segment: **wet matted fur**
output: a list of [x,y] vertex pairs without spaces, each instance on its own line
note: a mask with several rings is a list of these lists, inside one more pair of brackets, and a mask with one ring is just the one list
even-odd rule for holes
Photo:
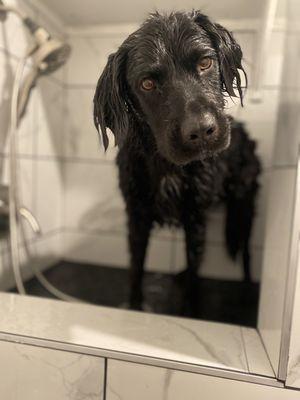
[[143,299],[142,283],[145,255],[151,230],[154,223],[181,226],[185,232],[187,267],[185,275],[186,291],[184,311],[189,314],[195,313],[197,272],[204,253],[207,210],[218,202],[223,201],[227,207],[226,227],[225,231],[227,248],[232,258],[242,252],[246,280],[250,280],[249,242],[252,225],[260,164],[255,152],[255,143],[249,137],[242,124],[234,122],[224,111],[226,96],[243,97],[240,74],[246,75],[242,66],[242,51],[230,32],[218,24],[212,22],[199,11],[177,12],[166,15],[152,14],[137,31],[130,35],[114,54],[110,55],[106,66],[98,82],[94,99],[94,120],[106,149],[108,145],[106,127],[112,130],[119,148],[117,160],[120,186],[126,204],[130,255],[130,307],[141,310]]

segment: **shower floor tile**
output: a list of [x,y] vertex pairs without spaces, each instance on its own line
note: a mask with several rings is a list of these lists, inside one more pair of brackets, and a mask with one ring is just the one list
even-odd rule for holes
[[[45,272],[46,278],[59,289],[68,294],[98,305],[117,307],[125,307],[128,296],[128,271],[122,268],[118,268],[62,261]],[[257,283],[246,284],[242,282],[200,278],[199,283],[198,310],[198,319],[236,324],[252,327],[256,327],[258,305],[259,287]],[[172,275],[146,272],[144,287],[147,310],[155,313],[169,315],[180,315],[180,299],[182,295],[182,287]],[[39,283],[36,279],[32,279],[26,283],[28,294],[45,297],[52,297]]]

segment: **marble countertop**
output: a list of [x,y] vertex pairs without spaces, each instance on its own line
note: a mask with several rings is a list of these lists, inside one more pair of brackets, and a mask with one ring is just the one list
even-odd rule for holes
[[151,314],[78,303],[68,303],[60,301],[0,292],[0,338],[7,334],[29,337],[111,351],[173,361],[261,375],[270,377],[274,376],[259,336],[255,329],[246,328],[238,326],[211,322]]

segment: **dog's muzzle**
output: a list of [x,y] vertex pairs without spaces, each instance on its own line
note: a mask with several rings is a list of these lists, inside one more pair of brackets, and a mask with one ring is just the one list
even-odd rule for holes
[[183,122],[181,127],[181,131],[182,141],[185,146],[192,147],[202,147],[206,144],[210,145],[218,141],[220,131],[217,119],[215,117],[212,113],[207,112],[202,115],[198,116],[197,114],[188,116]]

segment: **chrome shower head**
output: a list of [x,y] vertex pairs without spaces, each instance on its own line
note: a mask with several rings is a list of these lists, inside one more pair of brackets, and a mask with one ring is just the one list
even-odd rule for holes
[[36,48],[32,54],[32,58],[35,66],[39,71],[43,75],[51,73],[55,71],[62,66],[63,66],[69,57],[71,51],[71,47],[68,44],[64,43],[57,39],[52,38],[50,34],[43,28],[38,25],[30,18],[26,17],[23,21],[28,28],[32,34],[35,40],[36,44]]
[[39,45],[36,50],[32,55],[32,59],[35,67],[39,69],[39,73],[44,75],[49,74],[55,71],[65,64],[69,57],[71,51],[71,47],[67,44],[55,39],[50,38],[43,43]]
[[72,48],[67,44],[57,39],[52,38],[49,32],[40,26],[17,7],[4,5],[2,0],[0,0],[0,21],[4,21],[8,12],[12,12],[19,16],[23,23],[29,30],[33,37],[35,42],[33,47],[26,54],[25,58],[31,56],[33,63],[32,67],[25,79],[19,91],[18,100],[18,108],[17,112],[18,118],[18,122],[20,121],[25,112],[31,91],[35,85],[37,80],[40,75],[46,75],[51,73],[63,66],[69,57]]
[[32,57],[34,63],[33,67],[36,68],[39,74],[48,74],[54,72],[66,62],[71,52],[71,48],[69,45],[51,37],[50,33],[45,29],[40,26],[33,20],[16,7],[4,5],[2,0],[0,0],[0,21],[4,21],[9,11],[17,14],[31,33],[35,41],[35,46],[30,54]]
[[19,92],[18,103],[18,119],[20,120],[24,114],[29,98],[30,93],[33,87],[35,86],[39,76],[51,74],[62,66],[67,60],[71,51],[71,47],[67,44],[55,39],[52,39],[49,34],[43,41],[39,40],[40,43],[37,45],[31,53],[31,57],[33,62],[32,68],[25,78]]
[[20,120],[24,114],[29,98],[30,92],[35,85],[40,75],[47,75],[52,73],[64,65],[70,55],[71,47],[67,44],[60,42],[59,40],[53,39],[50,36],[43,41],[39,43],[31,53],[31,57],[33,62],[32,68],[25,78],[19,92],[18,101],[18,119]]
[[7,16],[7,12],[3,10],[4,5],[2,0],[0,0],[0,22],[1,22],[5,21]]

